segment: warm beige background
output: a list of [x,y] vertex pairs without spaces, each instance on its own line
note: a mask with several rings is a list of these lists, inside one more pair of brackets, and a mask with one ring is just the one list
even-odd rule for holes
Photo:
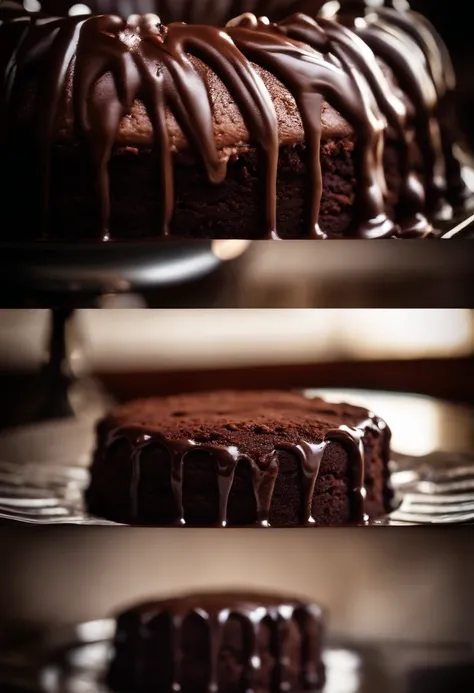
[[[365,361],[387,359],[453,358],[471,356],[474,352],[474,311],[465,309],[404,310],[357,309],[277,310],[272,309],[132,310],[86,310],[78,310],[68,332],[68,347],[73,368],[80,366],[95,372],[229,367],[347,361]],[[0,367],[4,369],[35,370],[42,364],[46,354],[50,321],[49,310],[0,310]]]
[[106,616],[130,601],[179,590],[233,586],[276,588],[312,596],[328,608],[333,632],[358,638],[375,637],[428,641],[474,640],[474,631],[472,587],[474,583],[474,532],[469,528],[385,528],[261,530],[195,530],[65,527],[48,529],[10,530],[1,535],[3,565],[0,571],[0,631],[19,619],[29,625],[50,625]]

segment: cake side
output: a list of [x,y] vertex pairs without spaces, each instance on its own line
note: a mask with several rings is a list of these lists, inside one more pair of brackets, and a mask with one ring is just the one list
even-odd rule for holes
[[156,525],[279,526],[360,523],[367,517],[380,516],[388,510],[390,495],[388,482],[389,430],[384,422],[363,409],[311,400],[295,392],[221,392],[137,401],[116,410],[99,424],[96,454],[91,468],[91,481],[86,496],[90,512],[118,522]]
[[112,660],[106,680],[113,690],[122,691],[151,689],[159,693],[167,693],[178,688],[184,692],[219,690],[225,693],[245,693],[249,691],[268,693],[279,690],[316,691],[323,687],[325,679],[322,651],[324,634],[322,612],[317,605],[282,595],[259,594],[242,592],[197,594],[140,604],[118,615]]
[[[251,148],[231,156],[228,163],[226,179],[218,186],[209,183],[206,173],[193,157],[182,152],[173,156],[175,198],[171,231],[172,236],[184,238],[234,238],[261,239],[264,219],[262,204],[262,163],[257,149]],[[160,187],[156,153],[149,149],[128,147],[115,150],[109,166],[111,212],[110,223],[114,239],[138,239],[153,240],[160,236],[160,227],[163,211],[161,196],[156,194]],[[63,145],[54,148],[52,154],[50,221],[51,237],[69,239],[85,238],[97,239],[100,208],[93,178],[90,174],[90,163],[80,147]],[[344,237],[353,224],[354,207],[357,196],[356,174],[354,168],[354,139],[350,136],[345,138],[335,138],[323,142],[320,153],[323,185],[318,224],[322,232],[329,237]],[[279,237],[286,239],[310,238],[307,223],[307,202],[311,187],[308,181],[307,148],[302,144],[280,147],[276,190],[276,221]],[[31,208],[15,211],[31,220],[18,225],[17,232],[24,231],[23,238],[34,239],[38,226]],[[18,158],[14,166],[21,165],[20,175],[25,176],[24,160],[29,156],[26,150],[22,164]]]

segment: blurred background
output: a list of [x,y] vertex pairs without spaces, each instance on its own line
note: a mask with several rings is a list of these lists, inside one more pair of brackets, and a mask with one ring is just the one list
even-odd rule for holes
[[78,247],[52,252],[45,246],[10,254],[8,262],[4,261],[0,275],[0,308],[26,308],[62,306],[130,308],[197,308],[204,307],[227,308],[400,308],[441,308],[472,307],[474,303],[474,255],[469,239],[451,239],[448,247],[439,241],[363,243],[349,240],[320,243],[305,240],[278,242],[236,240],[156,245],[151,251],[149,246]]
[[141,396],[220,388],[352,388],[420,393],[474,406],[474,311],[469,309],[369,310],[259,310],[124,310],[78,310],[71,314],[59,311],[53,331],[52,312],[45,310],[0,310],[0,428],[28,421],[34,414],[33,401],[48,390],[52,378],[94,378],[119,402]]
[[[37,629],[110,616],[117,610],[138,600],[188,590],[238,587],[301,594],[319,602],[328,610],[331,638],[342,637],[361,642],[384,640],[409,643],[474,643],[473,601],[474,557],[472,550],[472,528],[384,528],[263,530],[187,530],[83,527],[57,527],[48,529],[37,527],[29,531],[10,530],[2,536],[2,569],[0,573],[0,636],[5,641]],[[457,688],[455,693],[469,693]]]
[[470,3],[464,2],[454,4],[446,0],[409,0],[412,8],[423,13],[431,21],[446,43],[452,57],[457,76],[458,86],[457,96],[458,102],[458,110],[461,127],[467,138],[471,147],[474,148],[474,122],[472,116],[474,105],[474,82],[472,78],[474,67],[474,49],[470,34],[464,28],[463,14]]

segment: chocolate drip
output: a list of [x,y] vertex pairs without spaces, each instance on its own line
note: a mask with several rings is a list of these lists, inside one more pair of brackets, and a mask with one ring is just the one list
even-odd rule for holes
[[256,503],[256,524],[262,527],[269,527],[269,517],[270,509],[278,472],[279,463],[276,451],[269,456],[269,464],[265,466],[265,471],[261,470],[258,464],[249,458],[252,473],[253,487]]
[[198,619],[204,624],[208,634],[207,680],[199,683],[210,693],[216,693],[224,683],[220,680],[219,664],[224,643],[223,637],[226,626],[231,619],[238,619],[243,626],[240,652],[242,667],[239,681],[234,682],[235,690],[249,691],[255,690],[262,665],[258,640],[258,634],[264,623],[270,630],[270,638],[275,659],[272,671],[265,674],[272,678],[269,689],[275,692],[289,690],[295,682],[290,667],[296,663],[290,659],[289,643],[291,627],[296,627],[301,637],[298,690],[317,691],[324,685],[324,667],[321,660],[323,632],[321,611],[317,606],[294,601],[288,603],[275,601],[266,595],[260,596],[261,602],[244,594],[240,599],[235,595],[216,595],[215,604],[212,595],[183,598],[140,606],[118,617],[115,641],[115,653],[107,681],[114,690],[128,690],[134,686],[149,686],[156,667],[156,661],[143,656],[140,643],[150,642],[155,633],[154,624],[165,615],[169,617],[171,657],[170,685],[169,692],[182,690],[183,683],[183,658],[188,654],[183,634],[188,617]]
[[367,521],[368,517],[365,511],[366,490],[364,484],[365,480],[364,475],[365,470],[364,457],[364,449],[363,442],[364,428],[357,429],[344,426],[339,427],[341,428],[329,431],[326,437],[328,441],[337,442],[345,447],[352,463],[351,467],[352,471],[352,510],[353,516],[358,522]]
[[424,215],[425,198],[422,184],[413,169],[410,159],[409,145],[406,127],[406,108],[402,101],[398,99],[367,44],[357,37],[355,33],[335,22],[322,19],[316,21],[305,15],[295,15],[277,25],[280,30],[292,38],[306,43],[322,53],[336,55],[349,73],[360,72],[353,75],[357,87],[361,77],[366,80],[377,102],[378,107],[396,134],[399,154],[402,182],[397,209],[397,214],[403,235],[412,237],[423,236],[431,231],[431,226]]
[[130,494],[131,502],[131,514],[132,518],[138,518],[138,495],[141,475],[140,454],[142,450],[150,440],[150,436],[145,434],[138,437],[136,440],[134,448],[132,452],[131,461],[132,466],[131,473],[131,490]]
[[283,606],[275,609],[274,620],[274,628],[276,632],[277,652],[277,662],[276,671],[279,691],[289,691],[291,688],[291,681],[289,669],[290,667],[290,659],[288,655],[289,635],[290,622],[293,618],[294,614],[294,609]]
[[447,198],[465,200],[471,194],[461,176],[461,166],[453,151],[455,136],[453,130],[453,91],[455,83],[451,62],[444,45],[424,18],[408,10],[402,11],[388,7],[370,7],[362,0],[358,2],[345,2],[338,13],[331,16],[357,33],[377,55],[391,68],[399,83],[415,107],[414,125],[416,142],[422,155],[427,212],[438,219],[447,219],[453,214]]
[[[183,464],[185,451],[175,447],[170,449],[171,461],[171,486],[177,511],[178,524],[184,524],[183,489]],[[134,492],[138,494],[138,489],[132,489],[132,495]]]
[[[286,445],[280,444],[278,449],[285,450],[298,456],[302,470],[303,496],[303,524],[313,524],[312,511],[312,506],[315,486],[319,473],[320,466],[327,446],[327,440],[317,445],[303,441],[298,445]],[[267,518],[270,510],[271,498],[267,510]]]
[[461,161],[453,148],[460,147],[458,118],[456,112],[456,100],[455,96],[456,80],[454,69],[447,47],[436,30],[426,18],[418,13],[410,10],[407,2],[407,11],[401,12],[388,7],[380,8],[378,12],[380,16],[398,27],[412,38],[423,52],[426,59],[426,63],[437,92],[438,99],[437,108],[437,116],[441,125],[441,133],[442,149],[446,167],[445,171],[447,187],[447,196],[450,203],[461,210],[472,197],[473,192],[468,186],[463,177]]
[[192,56],[207,65],[219,76],[241,111],[252,143],[259,147],[263,166],[264,204],[262,226],[266,238],[278,238],[276,223],[276,186],[279,149],[277,120],[274,107],[267,89],[251,63],[256,63],[271,72],[287,86],[297,103],[303,123],[308,151],[309,180],[307,236],[323,238],[318,222],[322,185],[320,160],[321,110],[323,97],[338,109],[357,132],[356,157],[358,191],[353,235],[365,238],[391,237],[397,232],[384,210],[382,152],[383,123],[375,111],[369,95],[357,81],[353,69],[348,70],[251,16],[250,26],[231,26],[224,30],[211,27],[176,24],[165,27],[149,17],[132,17],[129,23],[113,15],[45,20],[39,17],[27,19],[24,38],[13,55],[8,76],[11,86],[6,95],[6,113],[15,111],[15,83],[33,62],[44,61],[43,76],[40,80],[39,123],[37,138],[40,166],[44,173],[44,213],[48,214],[49,174],[54,125],[64,116],[60,103],[66,92],[70,94],[76,133],[85,142],[94,168],[100,206],[99,236],[105,241],[111,238],[109,226],[110,211],[108,165],[121,122],[137,99],[142,99],[151,120],[161,181],[162,218],[157,221],[157,235],[168,236],[174,203],[172,153],[166,125],[166,108],[172,112],[192,147],[197,151],[211,183],[220,184],[226,177],[227,159],[218,149],[214,134],[212,111],[204,80]]
[[218,666],[219,654],[221,642],[222,628],[228,620],[229,614],[228,610],[222,610],[217,614],[207,614],[210,634],[210,678],[208,686],[208,693],[218,693]]
[[383,124],[371,107],[370,100],[361,93],[351,76],[323,57],[305,48],[304,44],[289,39],[276,30],[275,26],[266,24],[252,16],[243,18],[244,25],[228,27],[228,33],[239,48],[249,59],[259,64],[277,76],[291,92],[297,104],[302,118],[308,152],[308,161],[312,193],[310,203],[308,229],[310,237],[323,237],[318,225],[319,210],[322,191],[322,176],[319,156],[321,137],[321,110],[323,98],[336,107],[357,132],[357,153],[356,157],[358,189],[358,219],[355,234],[363,238],[389,237],[394,234],[394,225],[385,215],[381,183],[384,179],[382,159]]
[[[278,472],[278,451],[285,451],[295,456],[300,463],[302,490],[302,515],[301,524],[309,526],[313,525],[312,511],[315,489],[322,460],[328,444],[337,442],[347,451],[352,476],[350,498],[351,522],[360,523],[367,521],[368,517],[365,510],[366,488],[363,438],[367,430],[378,436],[387,428],[385,422],[372,415],[356,427],[341,426],[327,432],[323,441],[319,443],[312,443],[302,440],[298,443],[277,443],[273,451],[260,460],[253,459],[248,455],[241,453],[237,447],[200,443],[190,440],[170,440],[158,432],[146,433],[135,428],[115,430],[107,440],[107,447],[120,440],[127,440],[131,446],[131,465],[130,503],[132,522],[140,518],[139,499],[139,490],[141,475],[141,455],[146,448],[154,444],[161,444],[169,453],[171,465],[171,486],[175,502],[176,514],[175,525],[185,526],[185,512],[183,504],[183,468],[187,454],[193,451],[205,452],[214,460],[218,491],[218,526],[225,527],[228,523],[228,503],[238,463],[243,462],[249,463],[256,505],[256,526],[269,527],[269,518],[274,490]],[[390,436],[386,433],[387,445]]]
[[295,616],[303,636],[302,661],[302,691],[312,690],[318,687],[324,677],[324,671],[321,659],[323,634],[319,608],[309,604],[305,609],[297,609]]
[[[444,217],[450,214],[445,205],[446,182],[445,175],[445,163],[442,153],[440,128],[436,116],[436,96],[432,81],[424,70],[421,57],[417,59],[407,51],[407,37],[395,34],[390,27],[368,23],[366,29],[359,29],[359,34],[366,42],[390,67],[415,107],[415,116],[414,121],[416,142],[422,154],[427,208],[430,213]],[[410,48],[414,51],[416,47],[414,43]]]

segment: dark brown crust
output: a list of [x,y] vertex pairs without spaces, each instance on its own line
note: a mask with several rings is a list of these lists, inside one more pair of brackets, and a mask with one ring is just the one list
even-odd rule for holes
[[[88,506],[92,513],[122,523],[169,525],[176,521],[176,507],[171,489],[170,459],[167,449],[159,443],[151,443],[143,452],[141,458],[141,478],[138,493],[139,516],[133,518],[130,500],[132,468],[132,447],[120,432],[130,430],[157,433],[167,438],[190,439],[209,445],[234,446],[259,464],[264,464],[270,452],[283,444],[298,444],[303,439],[310,443],[320,443],[328,431],[343,425],[358,427],[368,416],[367,411],[345,405],[331,406],[319,400],[309,401],[296,393],[227,393],[205,396],[197,395],[136,402],[114,412],[99,425],[97,449],[92,468],[91,483],[87,493]],[[343,525],[352,521],[351,492],[353,482],[350,456],[342,445],[331,441],[324,452],[312,501],[312,517],[318,525]],[[184,519],[188,525],[215,525],[218,521],[219,494],[213,460],[208,453],[198,450],[187,453],[184,468],[183,493]],[[271,526],[294,526],[302,523],[303,509],[302,472],[298,457],[289,450],[280,449],[277,454],[278,473],[270,508],[269,521]],[[381,516],[388,508],[387,472],[389,431],[377,436],[368,426],[364,436],[365,464],[366,511],[370,517]],[[237,467],[228,503],[227,522],[230,526],[255,525],[257,509],[250,466],[242,460]],[[216,409],[225,412],[218,416],[213,413]]]
[[[262,187],[257,151],[252,148],[232,158],[225,181],[219,187],[210,183],[203,169],[194,158],[183,153],[175,155],[176,202],[171,231],[176,236],[195,238],[261,238],[264,231],[261,199]],[[111,225],[116,239],[159,237],[160,197],[156,192],[160,186],[156,156],[147,149],[121,148],[112,158],[110,165],[111,195]],[[54,237],[74,240],[78,238],[98,238],[98,197],[95,193],[92,166],[79,147],[63,145],[54,148],[51,187],[51,223]],[[324,187],[319,223],[326,234],[337,237],[347,231],[351,223],[356,187],[352,155],[353,147],[351,138],[330,140],[323,144],[321,155]],[[308,195],[304,144],[283,147],[280,151],[279,179],[277,189],[277,219],[280,235],[284,238],[305,238],[305,214]],[[38,213],[33,201],[20,210],[15,202],[11,214],[17,219],[14,228],[18,238],[33,240],[39,232],[35,223]],[[19,167],[18,175],[24,177],[28,150],[23,157],[17,157],[15,165]],[[10,172],[13,179],[16,171],[13,167]]]
[[[262,238],[261,183],[258,174],[258,155],[255,149],[247,149],[231,159],[226,180],[219,187],[210,183],[203,169],[190,154],[176,154],[176,203],[171,232],[178,237],[199,238]],[[155,156],[147,149],[129,147],[116,150],[110,164],[112,223],[116,239],[155,239],[159,236],[160,198],[156,193],[160,185]],[[78,146],[62,144],[53,149],[51,216],[53,236],[59,239],[98,238],[98,197],[94,190],[92,165]],[[323,193],[320,214],[320,226],[328,236],[337,238],[347,233],[351,226],[356,189],[353,156],[353,140],[351,136],[343,139],[335,138],[325,141],[322,146]],[[308,195],[304,144],[281,147],[277,196],[277,220],[281,236],[288,239],[305,238],[305,212]],[[19,208],[13,193],[5,196],[4,212],[15,240],[35,240],[38,235],[39,200],[32,195],[29,204]],[[396,142],[388,141],[385,148],[384,165],[389,192],[386,209],[390,217],[394,214],[401,180]],[[39,193],[39,186],[34,183],[35,174],[28,147],[19,147],[4,185],[12,184],[12,190],[18,189],[19,181],[25,178],[25,171],[30,170],[31,189]],[[9,213],[9,202],[13,205]]]

